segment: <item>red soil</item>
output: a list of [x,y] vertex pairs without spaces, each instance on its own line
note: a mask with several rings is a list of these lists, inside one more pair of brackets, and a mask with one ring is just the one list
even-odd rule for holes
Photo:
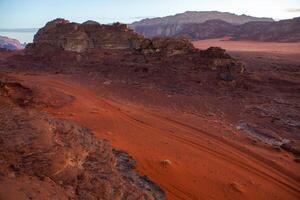
[[227,38],[221,38],[217,39],[211,39],[196,41],[192,43],[198,48],[201,49],[206,49],[212,46],[222,47],[228,51],[237,51],[256,52],[267,52],[271,53],[290,54],[300,54],[300,42],[296,43],[286,43],[266,42],[244,41],[232,41]]
[[[74,96],[76,100],[71,104],[59,109],[45,109],[57,117],[70,119],[90,128],[95,132],[97,137],[110,140],[112,145],[128,152],[137,160],[139,172],[148,176],[166,191],[168,199],[174,200],[181,199],[300,199],[300,165],[293,161],[293,156],[286,152],[278,152],[265,145],[252,143],[250,139],[236,130],[231,124],[212,115],[205,115],[201,113],[186,113],[180,104],[180,96],[169,96],[161,92],[146,92],[151,98],[145,98],[137,104],[133,95],[138,93],[143,94],[143,90],[135,91],[125,88],[125,93],[133,96],[126,102],[122,96],[119,89],[107,86],[92,86],[78,81],[64,76],[43,76],[23,75],[18,77],[27,84],[37,86],[41,88],[54,88],[61,92]],[[178,102],[176,107],[168,108],[168,102]]]

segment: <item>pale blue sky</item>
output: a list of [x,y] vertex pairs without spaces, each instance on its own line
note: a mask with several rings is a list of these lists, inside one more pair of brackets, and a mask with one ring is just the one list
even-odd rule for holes
[[[224,11],[239,14],[245,14],[260,17],[271,17],[277,20],[291,18],[300,16],[300,0],[249,0],[245,1],[237,0],[0,0],[0,29],[25,28],[39,28],[45,25],[45,23],[56,18],[60,17],[77,22],[83,22],[87,20],[94,20],[103,23],[110,23],[118,21],[125,23],[130,23],[148,17],[160,17],[188,11]],[[17,38],[17,39],[28,42],[32,40],[32,34],[28,33],[25,34],[0,32],[0,35],[5,35]]]
[[246,1],[236,0],[0,0],[0,28],[22,28],[41,27],[48,21],[58,17],[62,17],[73,21],[82,22],[89,19],[96,20],[105,23],[110,23],[116,21],[127,23],[138,20],[144,17],[164,16],[182,12],[189,10],[194,11],[203,11],[212,10],[232,12],[238,14],[245,14],[262,17],[271,17],[277,19],[292,18],[300,15],[300,0],[250,0]]

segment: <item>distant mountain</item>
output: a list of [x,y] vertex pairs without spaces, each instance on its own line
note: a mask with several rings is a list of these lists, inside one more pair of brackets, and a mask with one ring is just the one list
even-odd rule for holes
[[[131,26],[137,32],[149,37],[184,37],[196,40],[214,38],[218,38],[226,36],[230,36],[234,40],[246,40],[263,41],[286,42],[296,42],[300,41],[300,17],[287,20],[283,20],[276,22],[267,18],[257,18],[247,17],[248,20],[259,20],[240,24],[236,22],[244,22],[247,20],[243,15],[239,16],[228,13],[223,13],[225,18],[219,19],[207,20],[205,22],[188,22],[187,14],[192,12],[186,12],[186,13],[164,18],[162,19],[160,25],[156,19],[152,19],[154,25],[150,25],[151,18],[140,22],[133,23]],[[229,23],[230,19],[240,19],[240,21],[236,20],[235,23]],[[210,12],[210,14],[216,13],[216,16],[221,16],[222,13],[216,12]],[[206,16],[201,12],[196,14],[199,16]],[[173,21],[179,18],[179,22]],[[197,20],[199,21],[203,21],[203,18]],[[225,16],[235,16],[231,18]],[[194,16],[193,12],[190,16]],[[171,19],[168,21],[165,19]],[[197,21],[195,20],[190,20],[191,21]]]
[[235,30],[237,29],[238,25],[233,25],[227,22],[220,20],[210,20],[203,23],[196,24],[196,23],[185,24],[183,25],[181,30],[173,33],[172,37],[183,37],[193,39],[202,40],[200,39],[216,38],[220,38],[226,36],[232,36]]
[[226,12],[208,11],[202,11],[198,12],[194,11],[187,11],[187,12],[170,16],[159,18],[145,19],[138,22],[134,22],[129,26],[136,31],[144,35],[149,37],[160,36],[172,36],[183,30],[184,25],[189,24],[196,24],[203,23],[210,20],[223,20],[223,21],[234,25],[238,25],[250,22],[256,21],[273,22],[274,20],[270,18],[260,18],[244,15],[238,15]]
[[221,20],[210,20],[203,23],[195,24],[186,24],[182,26],[182,30],[177,32],[172,35],[174,37],[184,37],[189,38],[195,40],[207,39],[212,38],[218,38],[226,36],[230,36],[234,40],[251,40],[255,41],[294,42],[300,42],[300,17],[294,19],[278,21],[279,22],[250,22],[245,24],[239,25],[233,25],[229,23],[225,22]]
[[300,42],[300,17],[296,18],[287,20],[283,20],[276,22],[250,22],[236,28],[233,35],[235,40],[245,40],[266,41],[289,42]]
[[9,38],[4,36],[0,36],[0,48],[5,49],[12,50],[16,50],[23,49],[25,45],[26,44],[21,44],[18,40]]

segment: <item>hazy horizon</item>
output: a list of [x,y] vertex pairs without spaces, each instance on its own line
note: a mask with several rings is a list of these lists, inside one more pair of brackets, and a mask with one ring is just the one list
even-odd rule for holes
[[[109,1],[105,0],[91,0],[87,2],[76,0],[46,0],[42,1],[38,0],[28,0],[24,1],[16,0],[0,0],[0,5],[1,11],[0,16],[1,20],[0,29],[0,35],[11,37],[15,37],[22,42],[31,42],[34,34],[38,29],[44,26],[47,22],[57,18],[64,18],[74,22],[81,23],[88,20],[94,20],[104,24],[116,22],[127,23],[131,23],[145,18],[162,17],[190,11],[216,11],[233,13],[239,15],[243,14],[256,17],[267,17],[275,20],[288,19],[300,16],[300,4],[299,0],[289,0],[285,1],[277,0],[265,0],[261,1],[257,0],[242,3],[237,0],[229,0],[225,2],[217,0],[187,0],[183,3],[179,0],[167,0],[161,1],[157,0],[145,1],[130,0],[132,1],[122,0]],[[24,31],[21,29],[35,29],[30,31]]]

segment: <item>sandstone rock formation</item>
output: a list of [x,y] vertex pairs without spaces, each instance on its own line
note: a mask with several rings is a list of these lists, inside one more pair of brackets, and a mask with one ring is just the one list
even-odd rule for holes
[[[57,19],[46,24],[46,26],[38,31],[34,38],[34,43],[27,45],[26,49],[27,55],[38,56],[43,60],[44,67],[48,61],[52,65],[59,60],[58,66],[65,62],[74,66],[79,64],[84,66],[92,60],[97,63],[101,62],[109,57],[113,60],[111,53],[115,52],[117,57],[123,57],[123,53],[133,55],[127,55],[127,59],[143,57],[142,61],[145,62],[156,57],[154,62],[158,65],[165,65],[162,60],[170,57],[169,62],[173,63],[174,67],[182,65],[197,65],[197,69],[201,68],[215,71],[219,79],[226,81],[233,81],[240,74],[244,71],[241,64],[227,54],[220,48],[212,48],[203,51],[196,49],[188,39],[178,38],[158,38],[148,39],[134,32],[125,25],[118,23],[111,25],[102,25],[93,21],[88,21],[82,24],[72,23],[63,19]],[[105,53],[104,57],[98,58],[104,51],[109,51],[109,53]],[[173,57],[176,55],[183,55],[177,60]],[[113,61],[117,66],[120,61]],[[68,54],[74,53],[78,55]],[[122,65],[126,64],[122,61]]]
[[67,20],[61,19],[57,19],[47,23],[46,26],[38,31],[34,38],[33,44],[29,45],[28,49],[47,48],[50,50],[64,50],[78,52],[83,52],[89,49],[97,48],[102,49],[117,49],[138,48],[143,37],[135,33],[124,24],[116,23],[112,25],[101,25],[96,22],[88,21],[82,24],[72,23]]
[[124,24],[116,23],[112,25],[100,25],[99,23],[92,21],[87,21],[82,24],[72,23],[64,19],[56,19],[46,24],[46,26],[38,31],[34,38],[33,43],[28,45],[26,49],[28,53],[34,54],[44,52],[64,50],[78,53],[87,51],[91,49],[129,49],[139,51],[145,53],[149,53],[160,52],[169,55],[184,53],[186,53],[196,49],[193,46],[188,40],[182,39],[161,39],[157,38],[152,40],[146,38],[134,32]]

